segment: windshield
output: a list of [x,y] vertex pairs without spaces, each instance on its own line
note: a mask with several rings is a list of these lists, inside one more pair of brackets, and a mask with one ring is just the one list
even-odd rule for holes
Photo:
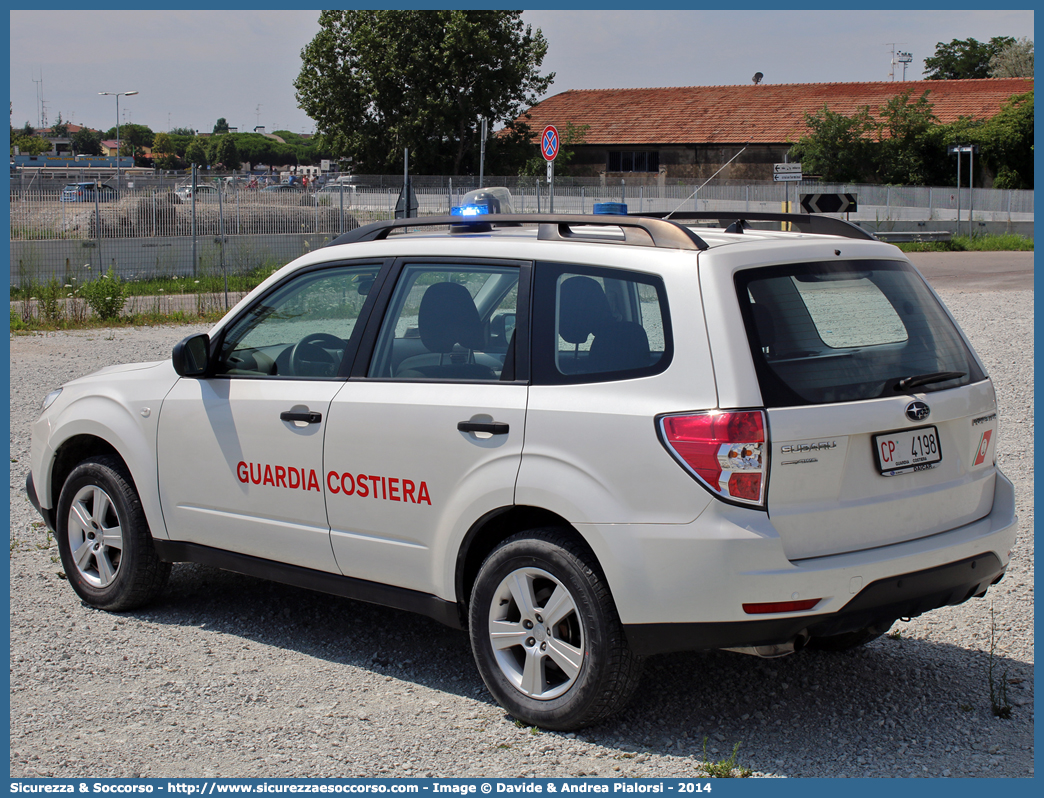
[[773,407],[863,400],[909,393],[939,391],[986,378],[952,321],[916,272],[905,263],[855,261],[800,264],[738,271],[736,282],[749,340],[766,406]]

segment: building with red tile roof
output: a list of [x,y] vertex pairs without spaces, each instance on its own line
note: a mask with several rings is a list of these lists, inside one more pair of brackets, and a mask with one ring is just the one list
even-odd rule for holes
[[941,124],[965,117],[983,119],[995,116],[1012,96],[1034,90],[1032,77],[976,80],[702,86],[662,88],[573,90],[554,95],[529,109],[527,123],[535,132],[552,123],[563,136],[567,125],[588,126],[583,147],[578,147],[571,165],[576,173],[632,178],[627,182],[654,182],[670,178],[707,178],[745,146],[747,150],[719,175],[719,179],[771,179],[772,163],[782,162],[791,145],[806,132],[805,115],[827,108],[834,112],[850,116],[867,105],[874,116],[896,95],[909,91],[914,100],[926,91]]

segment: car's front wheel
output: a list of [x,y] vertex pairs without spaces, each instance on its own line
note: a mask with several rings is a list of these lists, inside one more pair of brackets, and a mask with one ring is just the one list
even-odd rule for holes
[[163,590],[172,566],[158,558],[139,497],[123,464],[113,457],[100,456],[84,461],[69,474],[60,493],[56,519],[58,545],[65,572],[74,590],[88,604],[111,611],[129,610],[147,603]]
[[547,529],[526,532],[507,539],[488,556],[476,577],[468,616],[473,650],[481,676],[493,696],[514,717],[526,723],[548,729],[571,730],[599,722],[624,707],[638,685],[642,661],[629,651],[611,594],[591,550],[561,530]]

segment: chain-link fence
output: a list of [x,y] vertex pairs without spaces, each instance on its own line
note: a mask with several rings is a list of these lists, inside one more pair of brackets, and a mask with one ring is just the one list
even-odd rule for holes
[[[82,281],[111,269],[124,280],[250,272],[281,265],[360,225],[393,217],[401,186],[402,176],[356,176],[345,186],[311,184],[305,190],[238,174],[200,181],[194,196],[186,178],[125,174],[105,188],[65,189],[69,184],[91,182],[89,169],[85,178],[23,175],[11,179],[11,284]],[[654,186],[571,178],[557,178],[552,192],[544,179],[488,177],[484,184],[509,187],[515,212],[591,213],[596,202],[625,202],[631,212],[718,211],[746,213],[783,210],[787,201],[795,212],[801,194],[836,193],[857,195],[858,211],[846,217],[872,230],[935,229],[957,232],[958,210],[963,232],[1016,230],[1032,237],[1033,191],[846,185],[714,182],[703,185],[670,182]],[[448,214],[478,182],[474,177],[417,177],[412,180],[421,216]]]

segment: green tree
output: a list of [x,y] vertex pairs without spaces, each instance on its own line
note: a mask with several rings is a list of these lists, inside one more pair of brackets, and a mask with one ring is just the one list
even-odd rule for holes
[[194,135],[189,135],[177,134],[172,132],[168,134],[173,147],[173,151],[181,158],[185,157],[188,147],[194,139]]
[[69,138],[69,133],[67,122],[63,121],[61,113],[59,112],[55,123],[51,129],[51,136],[54,138]]
[[173,139],[167,132],[156,133],[152,147],[153,147],[154,164],[157,168],[164,169],[176,169],[181,168],[181,162],[177,154]]
[[11,142],[11,154],[14,154],[14,148],[17,147],[22,155],[39,155],[48,152],[52,149],[50,142],[38,136],[33,135],[27,136],[19,134]]
[[998,115],[986,121],[982,126],[981,139],[981,152],[983,161],[995,175],[994,184],[995,188],[1034,189],[1034,103],[1033,92],[1011,97]]
[[201,139],[197,138],[193,138],[186,151],[185,158],[189,163],[199,166],[207,166],[210,162],[204,145]]
[[324,146],[337,158],[351,158],[357,172],[384,172],[402,169],[404,149],[409,148],[411,171],[422,174],[478,172],[478,119],[483,116],[492,123],[513,120],[545,92],[555,76],[538,73],[548,47],[541,32],[523,24],[520,11],[444,11],[322,11],[319,18],[320,30],[302,52],[302,68],[294,84],[300,106],[316,123]]
[[155,134],[152,146],[154,154],[162,155],[174,153],[173,141],[168,133],[160,132]]
[[83,127],[71,136],[71,144],[74,154],[93,156],[99,156],[103,153],[101,145],[102,137],[100,132]]
[[884,183],[922,185],[926,184],[933,148],[929,132],[939,121],[932,111],[933,105],[928,98],[931,91],[926,91],[916,100],[911,102],[912,91],[906,91],[891,98],[881,112],[881,117],[878,127],[879,143],[876,154],[878,177]]
[[168,131],[171,136],[190,137],[195,136],[195,131],[190,128],[182,127],[175,127]]
[[218,137],[217,154],[217,162],[223,165],[226,170],[239,170],[241,161],[236,143],[235,136],[227,134]]
[[868,107],[864,107],[850,117],[831,111],[825,105],[822,110],[814,114],[805,113],[805,121],[809,132],[793,145],[789,153],[790,158],[802,164],[802,172],[820,176],[823,181],[844,183],[866,181],[873,173],[872,156],[875,145],[872,136],[877,128]]
[[[143,153],[144,148],[153,146],[155,134],[148,126],[132,123],[119,125],[120,147],[121,155],[131,155],[137,157]],[[112,127],[105,134],[105,138],[109,140],[115,140],[117,135],[117,127]]]
[[1034,77],[1034,42],[1024,37],[1013,42],[992,56],[989,63],[989,75],[993,78]]
[[994,56],[1015,42],[1014,37],[992,37],[988,43],[982,43],[973,38],[962,40],[954,39],[948,44],[937,42],[935,54],[925,59],[925,78],[931,80],[981,79],[990,77],[990,62]]
[[225,118],[223,117],[217,120],[213,128],[213,134],[223,134],[229,132],[229,126]]

